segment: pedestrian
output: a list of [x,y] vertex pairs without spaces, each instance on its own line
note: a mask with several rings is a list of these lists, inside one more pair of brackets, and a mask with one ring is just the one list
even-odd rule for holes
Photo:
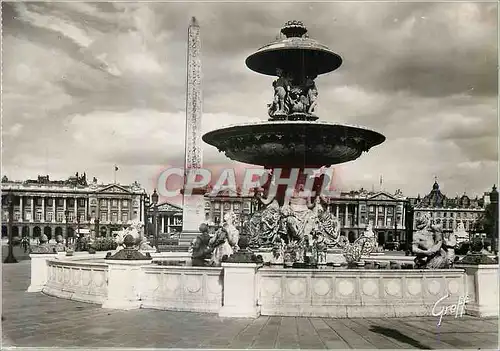
[[28,250],[29,244],[27,235],[26,237],[25,235],[22,239],[22,245],[24,249],[24,253],[26,253]]

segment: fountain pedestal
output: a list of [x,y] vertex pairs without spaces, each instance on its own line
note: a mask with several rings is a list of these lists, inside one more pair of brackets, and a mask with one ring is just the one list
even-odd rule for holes
[[467,294],[469,298],[468,302],[465,306],[465,310],[467,314],[479,317],[499,317],[499,287],[498,282],[499,268],[499,264],[456,264],[454,268],[461,268],[465,269]]
[[253,263],[221,263],[224,271],[223,305],[219,311],[219,317],[225,317],[248,318],[256,318],[260,316],[260,306],[257,306],[257,298],[258,294],[257,281],[257,269],[262,265]]
[[144,255],[134,248],[135,239],[130,234],[125,236],[123,243],[125,248],[112,255],[109,252],[105,258],[108,265],[108,291],[107,298],[101,307],[104,308],[127,310],[140,308],[141,304],[141,296],[144,277],[142,273],[141,266],[148,264],[152,261],[151,255]]
[[106,301],[103,303],[102,308],[128,310],[140,308],[141,304],[141,279],[143,276],[140,267],[150,262],[142,260],[109,260],[106,262],[108,265],[108,293]]
[[31,262],[31,281],[30,285],[27,290],[27,292],[41,292],[48,279],[47,260],[56,258],[58,256],[57,252],[52,254],[30,254]]

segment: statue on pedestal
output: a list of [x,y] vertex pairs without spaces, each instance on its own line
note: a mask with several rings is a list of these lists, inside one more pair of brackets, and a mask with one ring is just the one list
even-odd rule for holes
[[147,244],[146,239],[144,235],[143,229],[144,225],[142,222],[136,221],[131,221],[128,227],[118,232],[115,238],[115,241],[118,245],[117,249],[119,250],[124,248],[124,239],[127,235],[131,235],[134,239],[136,248],[140,250],[154,250],[151,246]]
[[369,224],[366,231],[351,244],[344,235],[340,244],[341,248],[342,246],[344,256],[348,264],[361,263],[361,257],[370,255],[374,250],[377,246],[377,241],[372,228],[371,224]]
[[415,262],[416,268],[432,268],[436,269],[452,267],[455,257],[454,249],[456,245],[456,236],[452,233],[443,235],[441,226],[432,224],[431,218],[427,215],[425,215],[417,220],[416,224],[417,230],[414,235],[412,249],[413,253],[416,255]]
[[66,248],[63,242],[64,241],[62,236],[61,234],[57,234],[55,240],[56,240],[56,244],[55,247],[54,247],[57,252],[62,252],[66,251]]
[[209,265],[209,261],[213,250],[210,246],[210,240],[211,238],[209,232],[209,227],[206,223],[200,224],[199,230],[201,234],[197,236],[197,238],[193,241],[191,250],[193,251],[191,256],[192,260],[192,266],[205,266]]
[[56,252],[54,246],[48,243],[48,238],[46,234],[42,234],[39,239],[39,245],[36,246],[31,249],[31,253],[36,254],[51,254]]
[[234,225],[235,215],[232,211],[225,214],[224,219],[224,223],[222,227],[215,233],[214,237],[210,239],[209,246],[213,248],[212,256],[211,261],[212,265],[220,265],[224,256],[228,257],[239,250],[238,244],[239,238],[239,232]]

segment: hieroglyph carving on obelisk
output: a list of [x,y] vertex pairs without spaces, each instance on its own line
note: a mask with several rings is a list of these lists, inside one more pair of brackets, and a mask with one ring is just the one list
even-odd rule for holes
[[[185,173],[189,172],[190,169],[202,167],[202,95],[201,82],[202,78],[201,65],[201,51],[200,28],[196,19],[193,17],[188,28],[187,74],[186,118],[185,153]],[[184,195],[183,202],[183,232],[197,232],[199,226],[205,219],[204,206],[204,195],[193,193],[194,194]]]

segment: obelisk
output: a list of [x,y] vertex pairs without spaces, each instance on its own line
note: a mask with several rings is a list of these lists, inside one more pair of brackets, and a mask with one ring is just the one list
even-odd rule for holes
[[[201,82],[202,78],[201,65],[201,51],[200,28],[195,17],[192,17],[188,30],[187,69],[186,119],[185,146],[185,175],[191,169],[198,169],[202,167],[202,119],[202,97]],[[188,245],[198,234],[200,224],[205,221],[205,213],[204,194],[194,192],[191,194],[183,194],[183,227],[181,237],[181,244]]]

